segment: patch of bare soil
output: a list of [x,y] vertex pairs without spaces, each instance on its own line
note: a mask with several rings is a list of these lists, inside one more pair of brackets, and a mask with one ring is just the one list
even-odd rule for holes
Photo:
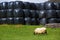
[[60,23],[48,23],[50,24],[45,24],[45,27],[57,28],[60,28]]
[[17,28],[22,27],[24,25],[18,24],[14,26]]

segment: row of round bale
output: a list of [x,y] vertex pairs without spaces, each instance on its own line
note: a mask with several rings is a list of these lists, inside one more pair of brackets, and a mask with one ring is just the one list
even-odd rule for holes
[[0,5],[0,10],[5,9],[14,9],[18,8],[25,9],[38,10],[60,10],[60,3],[58,2],[51,2],[39,3],[32,3],[28,2],[16,1],[12,1],[10,2],[1,2]]
[[38,3],[32,3],[28,2],[16,1],[13,1],[9,2],[1,2],[0,5],[0,24],[22,24],[31,25],[35,25],[44,24],[42,25],[49,23],[60,23],[60,3],[56,2],[52,2]]
[[35,25],[44,24],[42,25],[49,23],[60,23],[60,18],[48,18],[50,19],[42,18],[36,18],[38,19],[34,18],[31,18],[27,17],[29,18],[25,18],[19,17],[21,18],[17,17],[18,18],[13,17],[15,18],[0,18],[0,24],[22,24],[31,25]]
[[17,9],[11,10],[13,9],[9,9],[5,10],[0,10],[0,18],[4,18],[11,17],[21,17],[26,18],[24,17],[36,18],[60,18],[60,10],[35,10],[23,9]]

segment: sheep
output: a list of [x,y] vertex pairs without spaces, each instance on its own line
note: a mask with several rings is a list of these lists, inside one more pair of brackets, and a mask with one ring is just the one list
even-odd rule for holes
[[45,27],[41,27],[43,28],[37,28],[34,30],[34,34],[45,34],[46,33],[47,35],[47,31]]

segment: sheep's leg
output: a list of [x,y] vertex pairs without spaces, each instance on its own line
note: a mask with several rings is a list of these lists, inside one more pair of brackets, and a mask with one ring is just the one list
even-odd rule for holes
[[36,35],[35,31],[33,34]]
[[34,35],[38,34],[39,33],[35,33],[34,31]]
[[47,30],[46,29],[45,34],[47,34]]

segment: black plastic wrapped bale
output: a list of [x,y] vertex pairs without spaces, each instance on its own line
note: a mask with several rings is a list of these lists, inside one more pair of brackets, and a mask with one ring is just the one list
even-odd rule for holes
[[29,9],[25,9],[23,10],[24,12],[25,17],[30,17],[31,12],[30,11]]
[[1,18],[1,22],[2,24],[6,24],[7,22],[7,18]]
[[39,4],[38,9],[41,10],[45,10],[44,5],[44,3],[39,3],[38,6]]
[[45,8],[44,7],[44,3],[31,3],[30,8],[30,9],[39,10],[44,10]]
[[2,3],[1,8],[2,9],[8,9],[8,2],[2,2],[1,5]]
[[45,25],[47,23],[47,19],[45,18],[41,18],[40,20],[40,24]]
[[20,22],[19,18],[14,18],[14,24],[19,24],[20,23],[19,20]]
[[56,15],[56,10],[47,10],[46,14],[47,12],[46,17],[47,18],[56,18],[57,14]]
[[60,23],[60,18],[57,18],[57,23]]
[[35,10],[30,10],[30,18],[35,18]]
[[30,10],[31,14],[31,16],[29,17],[34,18],[38,18],[38,14],[37,11],[33,10]]
[[31,25],[36,25],[36,21],[35,18],[32,18],[31,21]]
[[[36,6],[36,10],[41,10],[41,3],[35,3]],[[42,7],[42,9],[43,9],[43,8]]]
[[15,24],[25,24],[25,21],[23,17],[18,17],[20,18],[15,18],[14,21]]
[[50,18],[49,20],[48,18],[48,23],[57,23],[57,19],[55,18]]
[[25,22],[24,18],[21,17],[20,20],[20,24],[25,24]]
[[25,23],[26,25],[30,25],[31,23],[31,18],[27,17],[26,19],[25,17]]
[[13,10],[11,9],[7,9],[7,15],[8,19],[9,17],[13,17]]
[[13,15],[15,16],[13,17],[24,17],[24,11],[21,9],[14,9]]
[[22,1],[15,1],[14,3],[14,7],[15,9],[18,8],[24,8],[24,5]]
[[36,20],[36,25],[39,25],[40,23],[40,21],[38,17]]
[[10,2],[8,2],[8,9],[14,9],[15,5],[14,7],[14,2],[12,1]]
[[24,9],[30,9],[30,3],[28,2],[23,2],[24,4]]
[[2,8],[1,9],[2,5],[0,2],[0,11]]
[[35,18],[39,18],[39,12],[41,11],[36,10],[35,13]]
[[41,10],[39,13],[39,18],[46,18],[46,11],[45,10]]
[[14,23],[14,19],[12,18],[7,18],[7,24],[13,24]]
[[0,18],[6,18],[7,16],[7,11],[5,10],[0,10]]
[[56,8],[56,10],[60,10],[60,3],[59,2],[55,2],[54,4]]
[[57,18],[60,18],[60,10],[56,10],[57,14]]
[[0,17],[1,19],[2,10],[0,10]]
[[55,8],[54,2],[45,2],[45,9],[48,10],[56,9],[56,6]]
[[36,6],[35,3],[30,3],[30,9],[32,10],[36,10]]
[[38,19],[32,18],[31,21],[31,25],[39,25],[39,20]]
[[2,24],[2,19],[0,17],[0,24]]

